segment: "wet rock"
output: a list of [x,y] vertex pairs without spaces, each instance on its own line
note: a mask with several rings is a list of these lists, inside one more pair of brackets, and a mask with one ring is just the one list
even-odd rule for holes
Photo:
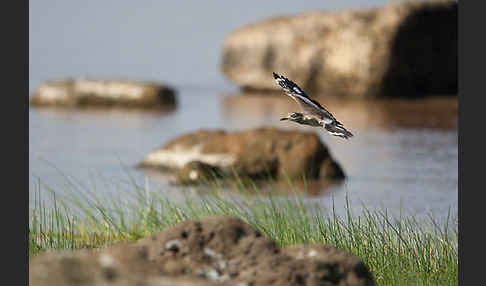
[[185,164],[182,169],[178,171],[176,175],[177,177],[177,182],[181,184],[189,184],[209,182],[215,179],[222,177],[221,170],[218,168],[200,161],[191,161]]
[[187,220],[167,228],[161,232],[132,243],[121,243],[97,250],[81,250],[70,253],[44,253],[32,258],[29,267],[29,285],[190,285],[323,285],[374,285],[373,278],[368,268],[358,257],[330,245],[298,245],[281,248],[273,241],[240,219],[223,216],[212,216],[197,220]]
[[161,84],[137,81],[107,80],[77,79],[66,79],[68,80],[48,81],[39,85],[30,100],[31,105],[36,106],[53,106],[76,107],[108,107],[112,106],[136,108],[172,108],[176,105],[175,91],[171,88]]
[[[344,179],[344,172],[331,156],[328,150],[315,133],[292,130],[287,131],[276,128],[258,128],[244,131],[228,132],[220,130],[202,130],[184,135],[172,140],[160,148],[151,153],[141,162],[140,167],[159,168],[165,170],[178,170],[183,169],[184,177],[189,176],[194,167],[212,171],[216,170],[220,173],[230,176],[236,174],[240,176],[254,178],[285,178],[300,179],[304,177],[314,179]],[[193,161],[197,161],[205,164],[197,163],[187,164]],[[214,167],[209,169],[208,165]]]
[[381,96],[397,96],[412,97],[431,93],[436,94],[457,94],[457,1],[434,0],[432,1],[408,1],[389,4],[382,8],[363,10],[349,10],[334,12],[321,11],[305,12],[292,16],[278,17],[245,26],[231,33],[225,40],[223,50],[222,70],[229,79],[244,89],[279,90],[272,77],[272,72],[278,72],[293,80],[305,90],[314,93],[314,96],[333,96],[359,98]]

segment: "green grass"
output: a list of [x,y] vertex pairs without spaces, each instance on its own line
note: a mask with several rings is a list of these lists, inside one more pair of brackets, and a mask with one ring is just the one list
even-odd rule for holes
[[[450,217],[439,226],[431,217],[428,223],[419,222],[413,217],[391,217],[386,211],[364,210],[360,215],[352,215],[348,204],[346,216],[337,216],[333,205],[326,211],[320,206],[306,203],[298,196],[274,197],[263,196],[255,185],[234,185],[240,192],[238,196],[228,196],[218,190],[218,186],[214,184],[212,193],[186,194],[185,203],[179,204],[173,202],[161,193],[150,192],[133,182],[132,186],[135,190],[135,196],[124,195],[101,198],[95,194],[96,190],[81,184],[72,184],[75,192],[65,197],[61,197],[47,188],[41,191],[40,185],[34,196],[34,205],[30,210],[29,235],[29,257],[50,249],[72,249],[101,247],[117,241],[133,241],[156,232],[186,219],[197,219],[216,214],[236,216],[246,221],[273,239],[281,246],[303,243],[329,243],[346,250],[362,258],[370,268],[378,285],[458,285],[458,235],[456,222]],[[244,189],[253,188],[253,193],[249,194]]]

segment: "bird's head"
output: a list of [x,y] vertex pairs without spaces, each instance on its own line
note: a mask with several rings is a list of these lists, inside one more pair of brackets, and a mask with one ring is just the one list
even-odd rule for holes
[[303,118],[303,114],[302,113],[292,112],[293,113],[289,113],[287,116],[280,119],[281,121],[286,120],[288,120],[295,121]]

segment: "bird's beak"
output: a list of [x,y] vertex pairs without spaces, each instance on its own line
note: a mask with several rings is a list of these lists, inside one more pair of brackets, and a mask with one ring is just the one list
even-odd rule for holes
[[281,117],[280,121],[288,120],[288,118],[286,117],[282,118]]

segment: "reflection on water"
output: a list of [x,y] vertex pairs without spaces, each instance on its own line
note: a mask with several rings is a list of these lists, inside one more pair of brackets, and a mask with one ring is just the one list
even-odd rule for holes
[[[371,128],[431,128],[446,129],[457,128],[457,98],[445,97],[431,97],[418,100],[392,99],[376,99],[372,100],[354,99],[317,99],[325,107],[340,121],[346,126],[362,129]],[[224,114],[230,118],[234,116],[248,117],[264,119],[278,117],[294,111],[300,111],[296,102],[287,96],[282,96],[282,93],[268,94],[254,92],[250,93],[229,93],[224,100]]]
[[[280,116],[298,109],[297,105],[286,96],[232,94],[215,89],[187,88],[181,87],[179,91],[179,103],[177,109],[169,112],[154,112],[118,110],[89,110],[29,109],[29,170],[31,202],[38,178],[46,185],[60,193],[74,189],[66,176],[73,178],[98,194],[117,195],[121,190],[134,191],[130,186],[121,187],[121,182],[134,180],[156,192],[163,191],[176,201],[182,198],[180,189],[191,190],[195,187],[179,187],[170,183],[171,176],[146,170],[141,170],[134,168],[149,152],[177,136],[200,129],[214,129],[219,128],[231,131],[264,126],[275,126],[285,129],[299,129],[318,133],[349,178],[341,185],[325,186],[317,182],[306,182],[308,201],[321,204],[326,209],[333,200],[337,207],[345,205],[347,194],[353,211],[358,214],[363,205],[370,209],[386,207],[391,213],[415,214],[420,218],[430,213],[439,220],[447,217],[448,209],[457,212],[458,170],[457,119],[457,98],[432,98],[409,101],[401,100],[346,101],[338,100],[319,100],[322,104],[357,136],[347,141],[327,134],[316,128],[279,121]],[[303,182],[289,186],[284,183],[271,186],[286,194],[304,188]],[[75,192],[84,192],[81,187]]]
[[303,194],[312,197],[321,196],[330,192],[333,188],[343,184],[343,180],[296,180],[292,181],[283,179],[284,180],[276,180],[272,179],[268,180],[219,180],[215,182],[209,182],[196,186],[190,184],[183,186],[177,184],[173,175],[165,172],[160,172],[156,170],[147,168],[140,169],[144,175],[148,176],[151,180],[159,183],[160,184],[167,184],[178,189],[193,188],[202,193],[207,193],[215,189],[220,189],[224,192],[244,193],[253,194],[261,194],[266,196],[273,195],[288,195]]

